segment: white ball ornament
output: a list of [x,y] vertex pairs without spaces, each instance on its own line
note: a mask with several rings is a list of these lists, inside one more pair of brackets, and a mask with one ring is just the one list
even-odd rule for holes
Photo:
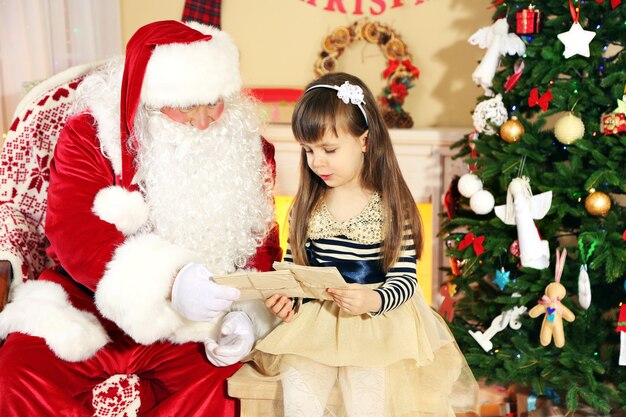
[[569,145],[573,143],[577,140],[583,137],[585,131],[585,127],[581,119],[575,116],[570,112],[557,121],[554,128],[554,134],[558,141],[566,145]]
[[488,191],[484,190],[480,190],[471,196],[470,201],[470,208],[477,214],[481,215],[488,214],[494,208],[495,202],[494,196]]
[[476,131],[484,134],[492,135],[496,133],[492,125],[498,126],[498,128],[505,122],[508,120],[508,112],[502,101],[502,97],[499,93],[497,96],[479,103],[476,107],[472,115],[473,124]]
[[482,182],[479,177],[473,174],[469,173],[461,176],[458,182],[458,190],[461,195],[467,198],[471,198],[476,192],[482,190],[483,186]]
[[495,202],[493,195],[489,191],[483,190],[483,184],[479,177],[471,173],[469,173],[464,175],[459,179],[457,187],[460,194],[469,199],[470,207],[473,212],[480,215],[488,214],[493,209]]

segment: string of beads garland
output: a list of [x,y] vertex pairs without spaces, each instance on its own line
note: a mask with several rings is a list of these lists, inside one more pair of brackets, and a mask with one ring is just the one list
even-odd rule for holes
[[388,128],[409,128],[413,126],[413,121],[409,113],[402,108],[409,89],[413,87],[413,81],[419,77],[419,69],[412,64],[412,57],[402,39],[388,26],[379,22],[373,22],[366,20],[360,20],[348,26],[339,26],[323,39],[321,51],[315,64],[315,71],[319,76],[336,71],[338,60],[346,48],[356,41],[362,40],[379,46],[388,63],[382,75],[387,82],[379,97],[379,106]]

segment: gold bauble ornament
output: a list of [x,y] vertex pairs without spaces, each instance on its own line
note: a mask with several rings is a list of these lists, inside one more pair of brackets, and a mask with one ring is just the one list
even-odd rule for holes
[[554,129],[554,134],[558,141],[566,145],[569,145],[573,143],[577,140],[583,137],[585,131],[585,127],[581,119],[569,112],[569,113],[559,119],[556,123]]
[[512,118],[503,123],[500,128],[500,136],[505,142],[512,143],[518,142],[521,138],[525,131],[524,127],[520,121],[516,117],[512,117]]
[[611,207],[611,201],[610,197],[606,194],[602,192],[597,191],[593,191],[586,197],[585,202],[585,208],[591,215],[598,216],[603,216],[608,213]]

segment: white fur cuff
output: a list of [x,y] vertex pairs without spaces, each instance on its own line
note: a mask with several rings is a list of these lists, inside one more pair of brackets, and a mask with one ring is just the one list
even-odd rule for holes
[[94,200],[92,211],[101,219],[116,226],[119,231],[128,236],[138,231],[141,226],[145,224],[148,219],[149,213],[148,207],[140,193],[136,191],[129,191],[122,187],[118,186],[110,186],[99,191]]
[[85,360],[92,356],[109,341],[108,337],[104,329],[93,314],[76,309],[70,303],[67,295],[61,286],[53,282],[41,281],[29,281],[14,288],[11,301],[0,314],[0,338],[5,338],[9,333],[18,332],[44,338],[51,350],[61,359],[72,362]]
[[172,339],[179,328],[187,323],[173,308],[169,299],[171,285],[179,269],[186,264],[194,260],[194,253],[175,245],[154,234],[142,234],[127,239],[124,244],[117,248],[112,259],[107,266],[106,272],[97,287],[95,295],[97,308],[105,317],[113,321],[137,342],[143,344],[150,344],[159,340]]
[[263,300],[247,300],[245,301],[239,301],[234,303],[231,309],[233,311],[241,311],[246,313],[251,320],[253,324],[255,336],[256,340],[263,338],[282,321],[270,311],[264,304]]

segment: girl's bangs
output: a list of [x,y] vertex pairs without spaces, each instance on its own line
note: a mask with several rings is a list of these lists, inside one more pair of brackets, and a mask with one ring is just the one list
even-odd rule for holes
[[335,95],[320,94],[312,96],[307,100],[305,99],[295,111],[294,120],[298,120],[298,123],[293,123],[292,127],[294,135],[297,141],[301,143],[309,144],[318,142],[323,138],[327,131],[331,131],[334,135],[338,136],[338,120],[345,120],[346,116],[344,106],[337,106],[339,101]]

